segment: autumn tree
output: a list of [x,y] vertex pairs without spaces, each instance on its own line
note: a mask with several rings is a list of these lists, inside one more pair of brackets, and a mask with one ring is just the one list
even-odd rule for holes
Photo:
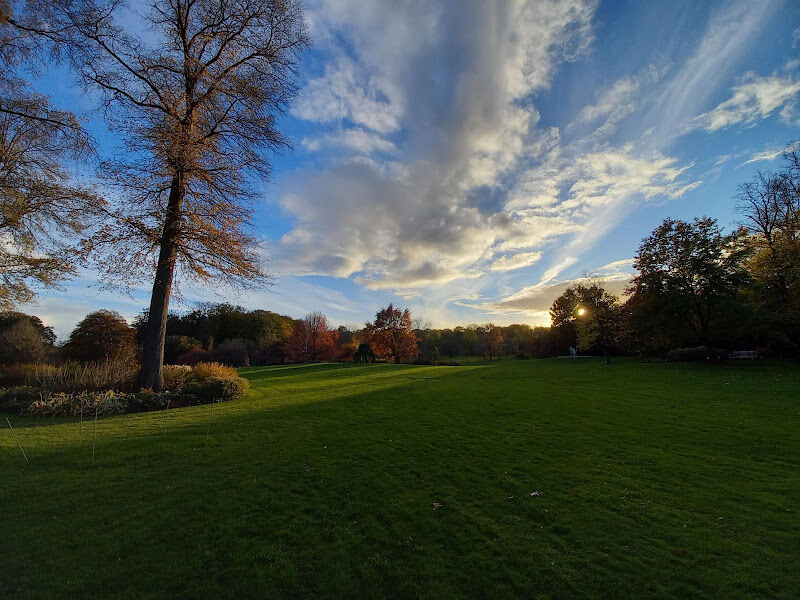
[[403,310],[397,309],[390,303],[388,307],[377,312],[375,322],[367,325],[371,335],[372,346],[376,354],[381,356],[390,357],[397,363],[404,359],[416,357],[418,351],[417,344],[417,338],[414,332],[410,313],[408,309]]
[[479,329],[477,333],[478,337],[478,346],[479,350],[483,356],[490,359],[499,358],[503,352],[504,339],[501,328],[490,323]]
[[633,295],[632,301],[637,304],[651,307],[655,316],[661,315],[665,319],[677,318],[688,326],[699,343],[707,345],[711,343],[720,321],[730,315],[737,293],[749,277],[743,266],[750,251],[744,242],[744,234],[740,229],[730,234],[723,234],[715,219],[704,217],[689,222],[667,219],[642,241],[634,260],[634,266],[639,272],[632,282],[630,291]]
[[312,312],[296,322],[293,332],[288,341],[290,355],[293,360],[307,363],[322,360],[331,360],[335,354],[338,331],[329,328],[326,317],[321,312]]
[[42,361],[46,355],[46,348],[39,331],[29,319],[21,319],[10,322],[7,326],[0,328],[0,364],[25,363],[33,363]]
[[52,10],[61,46],[87,89],[102,95],[104,112],[110,126],[125,140],[125,153],[103,162],[101,173],[119,197],[116,225],[103,228],[95,238],[93,248],[111,251],[115,260],[98,263],[110,282],[129,284],[152,276],[152,292],[143,346],[141,386],[160,390],[168,308],[176,276],[240,286],[258,286],[268,281],[259,261],[260,249],[250,227],[252,204],[263,181],[269,176],[268,152],[286,146],[286,140],[276,127],[276,115],[285,110],[296,91],[295,77],[299,54],[308,41],[302,9],[298,0],[150,0],[142,9],[143,27],[128,27],[124,21],[131,17],[119,0],[43,0]]
[[89,138],[72,113],[54,107],[49,98],[32,91],[24,79],[18,76],[19,71],[35,69],[50,57],[51,33],[46,25],[48,12],[36,3],[20,1],[0,3],[0,239],[0,308],[8,308],[32,299],[35,287],[52,287],[67,276],[73,274],[84,249],[80,242],[102,214],[103,202],[89,186],[79,184],[64,166],[67,160],[85,160],[90,154]]
[[136,353],[135,331],[116,311],[99,310],[89,314],[75,327],[63,348],[64,355],[72,359],[87,362],[92,362],[104,360],[131,360]]

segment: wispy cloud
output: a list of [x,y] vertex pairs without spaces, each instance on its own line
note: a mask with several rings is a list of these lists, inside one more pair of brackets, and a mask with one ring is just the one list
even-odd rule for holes
[[780,75],[759,76],[751,71],[742,77],[742,81],[733,88],[732,96],[711,110],[702,114],[690,121],[689,128],[701,128],[708,132],[712,132],[735,125],[751,126],[758,120],[768,117],[778,111],[783,118],[789,119],[794,112],[800,88],[800,79],[796,75],[778,76]]
[[747,161],[743,162],[740,166],[758,162],[775,160],[786,152],[791,149],[791,145],[775,149],[758,152],[752,155]]

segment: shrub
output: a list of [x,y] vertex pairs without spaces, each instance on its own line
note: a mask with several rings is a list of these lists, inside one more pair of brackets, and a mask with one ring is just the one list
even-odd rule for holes
[[192,367],[187,365],[164,365],[163,370],[163,385],[165,390],[172,391],[180,390],[183,385],[192,375]]
[[28,386],[19,386],[11,388],[0,390],[0,411],[18,413],[26,408],[35,401],[41,400],[43,396],[42,390]]
[[195,338],[188,336],[169,335],[165,339],[164,364],[180,364],[177,358],[193,350],[202,349],[202,343]]
[[235,400],[242,398],[249,388],[249,382],[245,379],[240,377],[232,378],[210,376],[200,380],[191,381],[184,385],[182,390],[182,394],[187,397],[188,404],[205,404],[213,402],[219,402]]
[[206,350],[198,348],[189,351],[182,354],[177,357],[177,363],[181,365],[186,365],[193,366],[202,362],[209,362],[211,358],[211,353]]
[[222,378],[226,378],[230,379],[239,377],[237,370],[235,368],[224,365],[217,362],[209,362],[205,363],[199,363],[195,365],[192,371],[192,378],[201,381],[211,377]]
[[79,394],[67,394],[61,393],[46,395],[42,395],[41,399],[37,399],[21,409],[21,413],[25,416],[40,417],[91,415],[96,414],[106,416],[120,414],[126,411],[131,394],[116,394],[110,390],[105,392],[83,392]]
[[45,358],[46,350],[40,333],[29,320],[19,320],[14,322],[0,331],[0,363],[5,364],[31,362],[38,362]]
[[143,390],[135,394],[131,394],[127,401],[125,412],[131,413],[152,411],[165,409],[168,407],[173,407],[181,406],[180,398],[180,394],[168,391],[162,392],[155,392],[151,390]]
[[375,362],[376,356],[370,345],[367,343],[361,343],[356,351],[353,356],[354,362],[361,363],[370,363]]
[[699,347],[685,348],[676,348],[669,351],[666,356],[666,360],[670,362],[693,362],[707,360],[711,355],[711,351],[705,346],[697,346]]
[[213,350],[212,355],[215,361],[235,367],[245,367],[250,365],[248,345],[243,339],[230,339],[222,343]]
[[438,366],[460,366],[460,363],[456,361],[440,361]]

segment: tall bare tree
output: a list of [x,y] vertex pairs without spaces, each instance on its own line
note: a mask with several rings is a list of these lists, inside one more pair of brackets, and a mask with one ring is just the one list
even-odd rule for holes
[[7,308],[31,299],[34,294],[32,286],[52,286],[75,270],[75,265],[81,253],[80,237],[101,214],[104,203],[89,186],[79,184],[64,165],[69,160],[84,160],[90,153],[89,138],[72,113],[54,108],[49,98],[32,91],[26,80],[18,75],[23,67],[34,68],[52,55],[51,31],[44,25],[47,15],[32,3],[20,2],[0,2],[0,308]]
[[150,0],[136,27],[123,25],[133,14],[121,0],[48,0],[63,48],[86,86],[103,94],[106,120],[125,142],[124,153],[104,162],[102,172],[119,195],[118,223],[100,230],[92,248],[110,250],[115,259],[104,262],[104,275],[112,282],[127,284],[155,274],[143,350],[141,385],[158,390],[162,388],[162,366],[168,306],[176,276],[252,287],[268,279],[259,262],[259,247],[249,223],[258,186],[269,174],[268,152],[286,145],[286,140],[276,128],[276,116],[284,110],[296,92],[295,77],[300,51],[309,43],[302,11],[298,0]]

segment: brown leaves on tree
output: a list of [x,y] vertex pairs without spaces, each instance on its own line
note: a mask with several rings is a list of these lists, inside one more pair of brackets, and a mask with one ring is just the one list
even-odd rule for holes
[[375,321],[367,326],[370,332],[373,350],[379,356],[390,358],[397,363],[404,359],[416,357],[418,352],[417,338],[413,330],[411,317],[408,309],[402,310],[394,308],[392,304],[377,312]]

